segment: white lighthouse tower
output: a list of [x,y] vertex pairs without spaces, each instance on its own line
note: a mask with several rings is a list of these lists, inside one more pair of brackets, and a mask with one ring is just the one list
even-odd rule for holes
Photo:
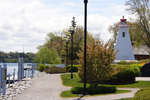
[[116,56],[116,60],[135,60],[134,53],[133,55],[133,50],[130,38],[129,32],[129,28],[126,22],[128,20],[124,19],[124,17],[123,15],[123,19],[119,20],[121,21],[118,29],[117,39],[115,47],[115,49],[117,52]]

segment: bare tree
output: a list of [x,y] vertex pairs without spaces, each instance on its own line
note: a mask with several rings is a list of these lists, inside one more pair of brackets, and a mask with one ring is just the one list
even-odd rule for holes
[[149,6],[150,8],[150,4],[149,0],[128,0],[126,4],[126,5],[130,7],[129,8],[128,10],[132,12],[132,13],[137,15],[138,19],[137,17],[137,20],[140,26],[138,27],[141,28],[142,32],[142,35],[140,32],[136,34],[139,34],[143,40],[146,45],[150,48],[150,10]]

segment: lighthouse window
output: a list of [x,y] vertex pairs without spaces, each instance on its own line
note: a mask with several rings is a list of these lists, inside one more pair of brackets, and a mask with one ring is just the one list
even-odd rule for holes
[[125,37],[125,32],[123,32],[122,35],[122,37]]

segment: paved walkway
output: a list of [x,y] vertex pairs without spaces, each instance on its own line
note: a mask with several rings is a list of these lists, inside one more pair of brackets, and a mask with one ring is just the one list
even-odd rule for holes
[[66,88],[65,87],[61,85],[61,81],[60,76],[59,74],[50,74],[40,73],[37,78],[36,76],[33,80],[33,82],[31,88],[28,89],[23,92],[24,93],[13,99],[14,100],[61,100],[60,96],[59,95],[61,92],[62,91]]
[[150,81],[150,77],[136,77],[136,81]]
[[41,73],[39,76],[34,78],[33,81],[31,88],[26,89],[23,93],[24,94],[21,94],[12,100],[113,100],[122,98],[126,98],[133,97],[135,93],[136,93],[138,89],[130,89],[126,88],[126,90],[130,90],[133,92],[128,93],[112,95],[98,96],[89,97],[77,98],[62,98],[59,96],[61,92],[62,91],[67,90],[70,88],[68,87],[63,86],[61,82],[60,75],[58,74],[49,74]]

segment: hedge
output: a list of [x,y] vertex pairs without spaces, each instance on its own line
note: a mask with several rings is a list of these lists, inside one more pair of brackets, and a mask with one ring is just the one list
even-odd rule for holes
[[134,83],[135,81],[135,75],[133,70],[125,69],[112,76],[112,78],[110,82],[112,82],[112,84],[125,84]]
[[[95,94],[100,94],[111,93],[115,93],[117,89],[115,88],[117,87],[109,86],[97,86],[96,88],[90,87],[89,86],[86,90],[86,93],[90,95]],[[71,89],[71,92],[74,94],[83,94],[84,88],[82,87],[75,87]]]
[[[72,72],[78,72],[78,67],[81,65],[73,65],[72,70]],[[67,72],[71,72],[71,65],[69,65],[65,67]]]
[[135,81],[135,77],[140,76],[140,70],[141,66],[138,64],[123,65],[117,64],[113,64],[112,68],[114,69],[114,73],[113,73],[111,78],[107,81],[104,83],[117,84],[125,84],[134,83]]
[[44,72],[43,71],[47,73],[52,74],[62,73],[66,73],[66,69],[64,68],[55,67],[54,65],[54,67],[50,67],[46,65],[42,64],[39,64],[38,69],[40,72]]
[[39,64],[38,69],[41,73],[42,72],[49,67],[43,64]]
[[66,69],[65,68],[53,67],[47,67],[49,68],[45,69],[45,72],[51,74],[66,73]]

